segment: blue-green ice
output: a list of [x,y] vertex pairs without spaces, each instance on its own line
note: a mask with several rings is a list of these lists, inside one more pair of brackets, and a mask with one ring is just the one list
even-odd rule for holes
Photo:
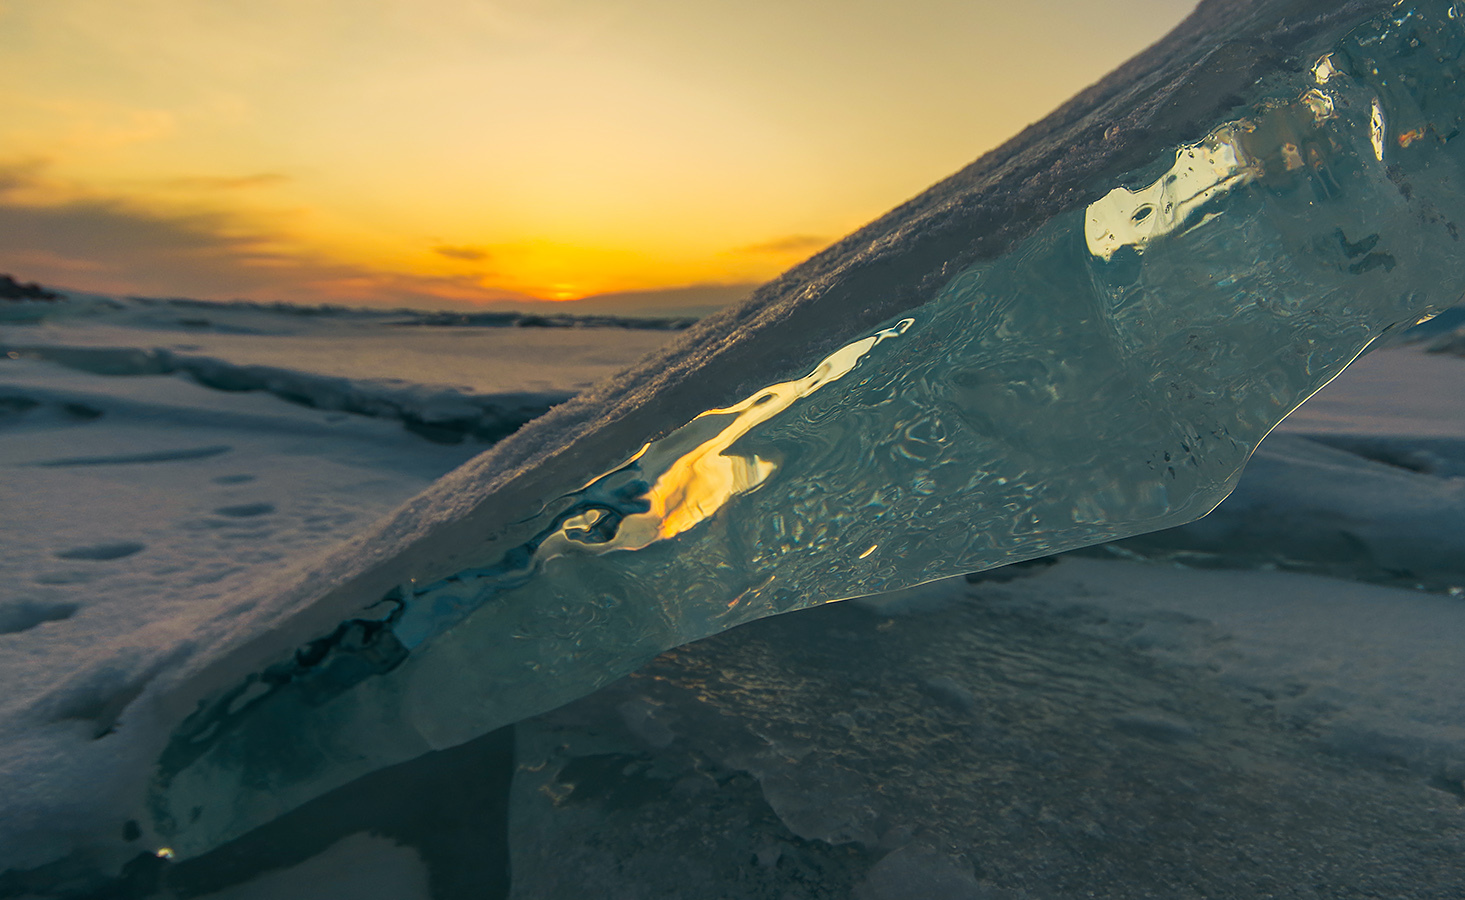
[[651,430],[630,458],[557,457],[558,483],[462,505],[432,527],[446,549],[375,562],[372,578],[331,586],[340,624],[315,624],[209,671],[207,695],[192,698],[151,774],[144,828],[155,845],[188,856],[233,837],[357,776],[556,706],[630,671],[660,651],[764,616],[1027,559],[1183,523],[1208,513],[1232,489],[1248,456],[1273,426],[1378,339],[1456,301],[1465,290],[1459,223],[1465,221],[1460,82],[1465,22],[1449,2],[1425,0],[1304,42],[1293,65],[1276,65],[1218,120],[1200,123],[1182,145],[1155,146],[1142,168],[1072,188],[1081,196],[1003,253],[953,270],[927,299],[812,357],[791,359],[743,397]]

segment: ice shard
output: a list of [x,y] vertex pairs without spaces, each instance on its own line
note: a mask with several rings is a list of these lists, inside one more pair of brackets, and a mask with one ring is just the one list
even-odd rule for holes
[[1465,17],[1447,0],[1413,2],[1207,1],[1170,36],[1002,147],[761,289],[747,304],[707,320],[667,351],[554,411],[446,478],[287,591],[264,600],[269,625],[151,685],[118,723],[160,723],[149,769],[131,790],[145,839],[180,856],[199,853],[377,768],[454,744],[586,693],[668,648],[760,617],[1171,526],[1204,515],[1225,496],[1263,435],[1380,336],[1456,301],[1465,289],[1462,109],[1460,87]]

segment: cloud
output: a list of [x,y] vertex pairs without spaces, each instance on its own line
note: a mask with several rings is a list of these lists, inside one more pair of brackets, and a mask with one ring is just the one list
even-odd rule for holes
[[805,254],[824,248],[831,242],[827,237],[803,234],[794,234],[776,238],[768,241],[736,248],[733,252],[741,254],[763,254],[772,255]]
[[47,159],[31,158],[7,163],[0,163],[0,195],[7,195],[34,186],[39,182],[48,163]]
[[486,260],[491,256],[488,251],[479,247],[463,245],[456,246],[450,245],[439,245],[432,248],[434,252],[446,258],[454,260],[474,262]]
[[42,204],[12,201],[0,192],[0,247],[9,252],[44,250],[82,257],[126,268],[128,263],[142,258],[179,260],[199,256],[244,257],[259,240],[243,233],[230,234],[227,219],[222,214],[203,212],[166,214],[133,207],[122,201],[106,198],[82,198]]
[[292,181],[291,177],[282,173],[266,172],[240,176],[200,176],[175,178],[164,182],[164,186],[186,190],[227,191],[275,186]]
[[99,193],[45,180],[45,162],[0,163],[0,270],[52,285],[109,293],[225,299],[238,298],[308,302],[447,304],[521,298],[519,293],[482,284],[481,275],[454,277],[377,269],[335,260],[301,247],[266,219],[247,219],[222,209],[161,207],[134,196]]

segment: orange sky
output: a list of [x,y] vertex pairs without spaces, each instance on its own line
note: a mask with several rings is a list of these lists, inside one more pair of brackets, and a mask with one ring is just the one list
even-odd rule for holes
[[844,0],[840,2],[644,0],[0,0],[0,269],[22,278],[106,293],[436,306],[509,298],[569,299],[602,292],[762,281],[916,193],[1009,136],[1168,30],[1190,9],[1189,0],[1008,0]]

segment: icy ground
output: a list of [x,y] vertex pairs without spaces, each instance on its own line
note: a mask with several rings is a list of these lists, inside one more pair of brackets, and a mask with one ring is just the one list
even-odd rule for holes
[[[344,897],[692,898],[1455,897],[1465,895],[1465,527],[1465,358],[1413,345],[1370,353],[1269,436],[1234,496],[1203,522],[1092,554],[765,620],[666,654],[643,671],[577,703],[314,803],[294,821],[176,868],[172,894],[235,900]],[[397,328],[251,311],[221,324],[84,319],[0,327],[0,503],[0,817],[66,816],[77,773],[109,764],[93,738],[131,682],[259,583],[305,563],[482,448],[462,408],[499,411],[532,395],[546,405],[637,358],[668,334],[624,329]],[[71,684],[104,657],[109,684]],[[29,895],[24,881],[0,875],[0,897]]]

